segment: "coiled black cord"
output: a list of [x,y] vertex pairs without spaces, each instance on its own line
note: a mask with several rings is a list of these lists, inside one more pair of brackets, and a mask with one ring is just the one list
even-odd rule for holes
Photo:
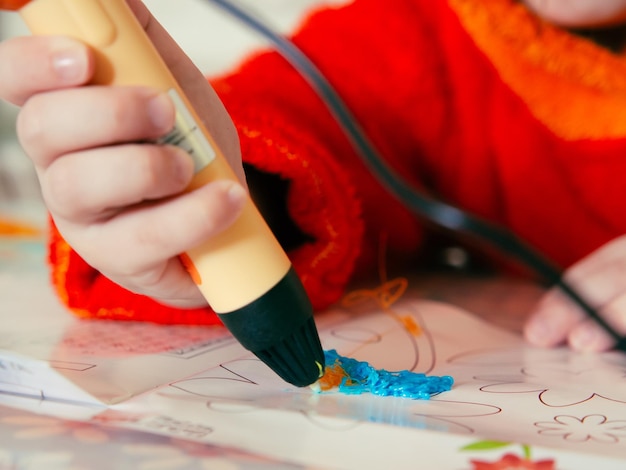
[[562,279],[562,272],[543,256],[512,233],[501,227],[470,214],[456,207],[417,191],[392,169],[386,163],[341,98],[321,72],[312,62],[292,41],[277,33],[259,19],[234,3],[230,0],[208,0],[219,7],[271,42],[277,51],[293,66],[317,93],[342,129],[355,150],[372,173],[388,191],[415,214],[440,226],[469,236],[493,246],[506,255],[513,257],[536,273],[551,285],[557,286],[591,318],[614,339],[616,349],[626,352],[626,337],[622,337],[570,286]]

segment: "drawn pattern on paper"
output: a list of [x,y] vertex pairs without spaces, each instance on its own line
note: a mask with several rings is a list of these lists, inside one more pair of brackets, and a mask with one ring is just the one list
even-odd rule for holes
[[620,365],[618,358],[614,356],[576,354],[564,349],[536,349],[528,348],[523,350],[517,349],[506,349],[475,351],[469,352],[450,360],[451,363],[463,363],[469,366],[487,365],[496,366],[500,369],[510,369],[510,374],[484,375],[475,375],[476,380],[487,383],[480,388],[485,393],[515,394],[536,393],[540,402],[545,406],[557,408],[569,407],[584,403],[594,399],[602,399],[620,403],[626,403],[626,361],[622,360]]
[[[226,349],[217,351],[206,371],[198,373],[196,369],[184,379],[170,378],[170,383],[160,385],[137,399],[117,408],[115,417],[108,410],[95,418],[95,422],[199,441],[220,442],[224,432],[233,432],[228,423],[251,423],[275,409],[277,422],[293,424],[308,432],[344,433],[346,439],[361,432],[367,423],[381,423],[404,428],[433,430],[460,436],[470,436],[537,445],[554,445],[577,450],[582,442],[586,451],[605,451],[607,456],[621,456],[625,442],[626,408],[621,412],[625,400],[622,385],[626,369],[624,357],[610,355],[578,356],[567,350],[539,350],[525,347],[520,338],[489,326],[453,308],[434,303],[409,301],[393,304],[394,315],[382,314],[379,306],[365,305],[338,309],[317,323],[324,349],[335,348],[341,353],[370,363],[377,368],[449,374],[458,380],[452,390],[423,401],[368,395],[354,396],[331,392],[320,394],[288,385],[259,360],[242,350],[222,354]],[[146,362],[135,361],[142,367],[151,367],[164,361],[163,352],[157,352]],[[208,354],[200,358],[203,363],[212,356]],[[135,359],[135,351],[127,355]]]
[[[626,443],[626,392],[626,358],[618,353],[594,354],[579,354],[566,349],[537,349],[524,346],[520,348],[498,348],[469,351],[450,358],[449,363],[463,366],[473,371],[479,390],[496,398],[500,397],[508,403],[507,396],[518,395],[516,402],[521,403],[534,414],[547,418],[523,425],[531,425],[536,435],[549,442],[562,441],[571,444],[593,444],[604,446],[615,446],[616,451]],[[551,410],[567,410],[567,413],[552,414]],[[498,373],[489,374],[491,368],[497,369]],[[512,410],[514,405],[508,404],[508,408]]]
[[562,437],[565,441],[578,442],[596,441],[611,444],[617,444],[626,437],[626,420],[621,420],[611,421],[606,416],[598,414],[594,414],[585,416],[581,418],[569,415],[560,415],[555,417],[553,421],[549,422],[545,421],[535,423],[540,435]]
[[[495,405],[446,399],[445,392],[426,401],[368,395],[353,396],[330,392],[319,394],[310,390],[292,387],[277,379],[274,373],[256,358],[245,358],[229,362],[189,379],[180,380],[159,391],[162,396],[179,399],[193,397],[204,402],[206,408],[223,413],[243,413],[270,408],[291,410],[302,414],[307,421],[319,427],[338,426],[336,421],[329,422],[325,416],[346,418],[356,424],[361,421],[383,422],[400,426],[438,430],[463,434],[474,433],[473,427],[463,421],[500,413],[501,408]],[[363,314],[355,315],[344,310],[343,320],[328,327],[322,333],[322,342],[325,347],[337,348],[340,352],[374,364],[378,368],[392,370],[433,371],[437,362],[436,349],[432,334],[415,304],[405,304],[394,309],[405,319],[410,314],[421,334],[415,335],[403,328],[395,317]],[[394,351],[393,362],[380,364],[380,359],[389,357],[389,351]],[[339,426],[348,427],[352,425],[343,422]]]

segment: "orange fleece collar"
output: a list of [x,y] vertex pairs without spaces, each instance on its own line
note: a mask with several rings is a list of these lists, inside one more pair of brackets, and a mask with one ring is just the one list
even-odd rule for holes
[[566,140],[621,138],[626,136],[626,58],[615,54],[589,40],[575,35],[542,21],[517,0],[450,0],[451,7],[457,14],[461,22],[476,44],[494,65],[502,79],[528,106],[533,115],[553,132]]

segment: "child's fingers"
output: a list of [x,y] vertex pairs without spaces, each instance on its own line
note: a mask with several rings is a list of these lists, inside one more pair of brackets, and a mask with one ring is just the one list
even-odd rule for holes
[[66,37],[46,36],[26,36],[7,39],[0,43],[0,62],[3,66],[0,76],[0,98],[19,106],[23,104],[34,94],[39,92],[82,85],[88,82],[93,74],[94,64],[92,55],[87,47],[78,41]]
[[[620,323],[625,321],[626,311],[623,298],[626,294],[626,236],[615,239],[592,253],[567,270],[564,279],[587,303],[604,317]],[[590,328],[583,311],[560,291],[554,288],[541,301],[529,319],[524,330],[526,338],[533,344],[541,346],[551,346],[567,341],[576,349],[592,349],[605,348],[608,338],[600,334],[597,328]]]
[[619,24],[626,18],[626,0],[606,0],[599,2],[596,0],[562,0],[558,1],[536,0],[526,0],[527,5],[545,19],[552,23],[571,28],[596,28]]
[[[568,336],[568,341],[572,349],[579,351],[597,352],[609,350],[615,345],[615,339],[607,332],[595,322],[591,319],[586,319],[575,326]],[[619,335],[626,335],[626,293],[615,298],[601,309],[601,314],[609,326]]]
[[566,342],[570,332],[583,318],[583,312],[570,302],[560,290],[556,289],[551,289],[541,300],[527,321],[524,327],[524,335],[528,342],[536,346],[545,347],[552,347]]
[[[596,352],[611,349],[615,343],[615,339],[611,336],[591,318],[586,317],[583,312],[561,293],[551,292],[543,300],[525,325],[524,334],[529,343],[542,347],[550,347],[566,343],[574,350]],[[598,312],[613,329],[620,334],[626,334],[626,294],[616,298],[610,303],[599,308]]]
[[147,271],[124,278],[116,278],[116,282],[128,290],[140,294],[148,296],[164,304],[182,308],[193,308],[205,306],[207,302],[178,258],[170,258],[163,264]]
[[70,244],[76,247],[86,261],[98,267],[102,272],[111,274],[118,278],[130,279],[143,276],[168,259],[189,250],[226,229],[239,215],[247,199],[245,190],[237,183],[227,180],[221,180],[206,185],[198,189],[172,199],[128,209],[102,224],[95,224],[85,228],[57,221],[57,225]]
[[173,127],[175,119],[175,109],[168,96],[151,89],[140,87],[87,87],[36,95],[26,103],[18,117],[17,130],[23,148],[39,169],[45,169],[59,155],[89,148],[117,143],[153,139],[163,135]]
[[58,217],[80,224],[98,223],[129,206],[178,194],[188,186],[193,176],[194,166],[192,158],[185,152],[177,147],[143,144],[129,144],[117,146],[96,148],[85,152],[78,152],[56,159],[40,176],[43,197],[49,210]]
[[593,321],[589,319],[578,323],[568,335],[568,343],[573,350],[583,352],[600,352],[610,350],[615,344],[615,339]]

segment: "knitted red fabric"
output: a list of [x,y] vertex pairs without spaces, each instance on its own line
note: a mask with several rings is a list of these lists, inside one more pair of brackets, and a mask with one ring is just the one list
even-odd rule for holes
[[[619,211],[626,200],[626,186],[620,180],[626,168],[626,120],[619,113],[626,112],[624,60],[586,40],[540,22],[516,0],[393,0],[357,0],[342,7],[325,9],[308,18],[294,39],[333,83],[390,164],[409,181],[461,207],[509,227],[564,268],[626,230],[626,220]],[[384,190],[359,160],[323,105],[302,78],[274,52],[251,57],[237,72],[213,82],[240,131],[245,162],[292,181],[287,204],[293,220],[315,240],[289,253],[317,308],[322,308],[337,299],[353,271],[362,272],[375,265],[381,237],[388,242],[388,258],[411,259],[422,242],[422,224]],[[208,322],[207,311],[181,311],[164,307],[118,288],[85,264],[53,231],[51,255],[55,285],[69,306],[84,316],[143,319],[165,322]]]

